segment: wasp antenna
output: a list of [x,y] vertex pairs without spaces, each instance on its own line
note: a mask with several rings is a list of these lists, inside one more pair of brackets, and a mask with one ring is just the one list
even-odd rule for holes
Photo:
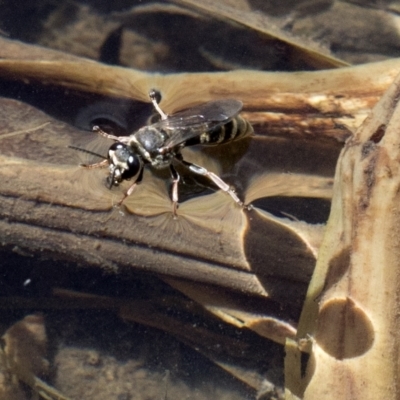
[[151,91],[150,89],[149,96],[151,101],[153,105],[156,110],[160,115],[162,120],[168,119],[167,118],[167,114],[165,114],[159,106],[159,104],[158,104],[161,99],[161,96],[159,92],[154,89],[152,89]]
[[69,145],[68,148],[69,148],[86,153],[92,155],[105,159],[107,159],[108,158],[104,156],[99,154],[86,149],[80,148],[75,146]]

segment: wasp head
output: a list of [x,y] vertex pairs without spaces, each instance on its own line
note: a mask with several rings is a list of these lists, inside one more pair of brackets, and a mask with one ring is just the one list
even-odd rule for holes
[[110,146],[108,152],[109,168],[110,174],[108,178],[109,187],[118,186],[123,181],[138,177],[143,169],[143,163],[141,158],[139,155],[132,151],[131,147],[121,142],[116,142]]

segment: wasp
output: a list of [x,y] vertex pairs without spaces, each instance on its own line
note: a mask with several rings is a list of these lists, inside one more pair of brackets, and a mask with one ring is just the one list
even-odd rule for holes
[[[218,145],[238,139],[253,133],[253,129],[249,122],[239,116],[243,105],[241,101],[230,99],[211,101],[168,116],[159,106],[160,94],[155,90],[151,90],[149,96],[154,108],[159,115],[160,121],[144,126],[129,136],[115,136],[104,131],[98,126],[93,126],[93,131],[108,139],[114,140],[108,151],[108,155],[101,162],[93,164],[81,164],[86,168],[96,168],[108,166],[109,170],[108,183],[110,189],[126,180],[132,180],[133,182],[119,204],[132,194],[135,188],[142,181],[144,165],[149,165],[153,168],[158,169],[169,168],[172,180],[172,192],[173,212],[175,217],[178,206],[178,185],[181,178],[174,165],[180,164],[187,168],[193,173],[207,178],[223,191],[230,195],[233,200],[241,207],[245,207],[233,188],[225,182],[217,175],[200,166],[184,160],[181,151],[184,147],[196,145]],[[84,150],[71,146],[78,150]]]

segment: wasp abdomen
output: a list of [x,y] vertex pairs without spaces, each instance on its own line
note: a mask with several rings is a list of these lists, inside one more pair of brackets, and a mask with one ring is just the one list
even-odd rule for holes
[[216,145],[226,143],[235,140],[240,139],[253,133],[253,129],[250,123],[246,120],[239,116],[237,116],[225,124],[217,127],[209,131],[205,131],[198,136],[190,139],[185,142],[185,146],[190,146],[199,144],[204,145]]

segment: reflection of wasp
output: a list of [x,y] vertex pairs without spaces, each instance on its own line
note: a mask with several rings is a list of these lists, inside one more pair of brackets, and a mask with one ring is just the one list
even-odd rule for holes
[[215,174],[200,166],[185,161],[180,153],[184,147],[198,144],[205,145],[217,145],[241,138],[253,132],[252,126],[238,115],[242,108],[242,102],[231,99],[213,101],[167,116],[158,105],[159,95],[154,89],[149,94],[151,100],[156,110],[162,118],[158,122],[143,127],[129,136],[116,136],[108,134],[96,126],[92,127],[94,131],[107,138],[115,141],[108,150],[108,157],[101,162],[83,166],[87,168],[93,168],[109,166],[109,173],[108,182],[110,187],[116,186],[124,180],[133,179],[133,183],[127,191],[121,202],[132,193],[137,184],[142,180],[144,164],[149,164],[156,169],[161,169],[169,167],[172,179],[172,198],[174,216],[178,205],[178,185],[180,177],[173,164],[174,163],[181,164],[194,173],[208,178],[220,189],[229,194],[236,203],[243,207],[244,205],[231,187]]

